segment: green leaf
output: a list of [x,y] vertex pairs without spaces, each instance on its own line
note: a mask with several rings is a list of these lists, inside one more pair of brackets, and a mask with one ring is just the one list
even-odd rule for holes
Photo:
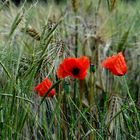
[[27,107],[27,109],[22,115],[22,117],[20,117],[18,129],[17,131],[21,132],[24,126],[24,125],[29,113],[29,109]]
[[124,51],[125,49],[125,45],[127,41],[129,34],[131,28],[129,28],[123,35],[119,43],[117,48],[117,52]]
[[3,63],[0,61],[0,64],[9,78],[11,79],[11,76],[9,72]]
[[20,12],[22,13],[18,13],[15,18],[13,24],[12,24],[10,32],[8,36],[10,38],[19,24],[21,21],[23,17],[24,12]]

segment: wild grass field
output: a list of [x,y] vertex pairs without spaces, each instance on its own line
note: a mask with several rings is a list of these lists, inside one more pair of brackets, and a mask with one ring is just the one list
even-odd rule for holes
[[[17,7],[12,3],[0,2],[0,140],[140,140],[140,9],[140,1],[108,0],[68,0],[58,5],[50,0],[47,4],[39,1],[35,1],[31,3],[25,1]],[[112,61],[120,52],[122,53],[121,60],[117,63],[116,61]],[[109,57],[109,68],[103,67],[102,63]],[[49,82],[43,79],[49,79]]]

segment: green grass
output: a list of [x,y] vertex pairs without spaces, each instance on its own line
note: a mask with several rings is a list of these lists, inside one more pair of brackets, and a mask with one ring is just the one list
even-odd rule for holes
[[[59,6],[52,3],[45,5],[42,3],[34,3],[30,5],[26,3],[17,8],[12,5],[9,8],[4,5],[0,4],[0,139],[17,140],[21,139],[26,140],[36,139],[41,140],[51,139],[58,140],[86,139],[93,140],[123,140],[132,139],[136,140],[140,139],[140,104],[140,87],[139,83],[140,73],[139,57],[140,53],[139,42],[140,38],[139,15],[140,2],[128,3],[121,1],[117,1],[116,6],[112,7],[107,1],[95,0],[87,0],[85,1],[80,1],[80,5],[76,11],[73,10],[71,1]],[[90,58],[91,63],[95,65],[95,72],[88,70],[86,78],[82,81],[75,80],[68,77],[59,82],[56,76],[56,71],[59,64],[63,59],[72,56],[79,56],[84,55]],[[101,66],[101,61],[108,56],[120,51],[124,52],[128,67],[128,71],[125,77],[117,77],[106,71]],[[42,98],[37,95],[34,90],[34,86],[41,82],[47,75],[52,82],[56,92],[56,96],[52,98]]]

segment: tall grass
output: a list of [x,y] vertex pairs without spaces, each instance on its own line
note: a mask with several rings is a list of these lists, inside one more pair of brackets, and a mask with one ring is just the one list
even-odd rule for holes
[[[17,139],[29,140],[32,139],[64,140],[81,139],[97,140],[104,139],[111,140],[140,139],[140,124],[139,120],[140,116],[140,88],[139,84],[140,72],[139,57],[140,53],[139,42],[139,14],[140,2],[135,2],[130,4],[122,1],[117,1],[85,0],[87,1],[72,0],[63,5],[58,6],[53,3],[46,4],[37,2],[30,5],[25,3],[19,7],[10,4],[8,8],[5,4],[1,3],[0,8],[0,139],[4,140]],[[56,75],[56,71],[58,66],[63,59],[69,57],[77,57],[85,55],[90,59],[91,65],[86,77],[82,82],[68,77],[59,81]],[[101,67],[101,62],[105,57],[121,51],[124,52],[128,67],[128,71],[126,77],[120,77],[114,76]],[[41,98],[34,92],[34,86],[41,82],[47,75],[53,82],[53,87],[55,88],[56,96],[52,98],[45,97]]]

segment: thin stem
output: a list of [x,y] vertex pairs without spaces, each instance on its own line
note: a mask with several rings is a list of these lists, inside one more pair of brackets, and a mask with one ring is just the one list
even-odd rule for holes
[[[77,82],[75,78],[74,81],[74,93],[73,100],[76,105],[77,103],[76,97],[77,87]],[[75,121],[76,118],[76,109],[74,107],[73,110],[75,113],[73,115]],[[75,132],[75,129],[74,130]]]
[[140,121],[138,112],[134,102],[131,96],[128,85],[127,84],[126,77],[124,75],[123,80],[124,80],[127,92],[128,95],[131,101],[134,108],[134,110],[136,114],[139,125],[140,127]]
[[86,124],[87,122],[87,124],[90,128],[91,133],[95,132],[102,140],[103,138],[102,137],[96,129],[92,127],[92,126],[89,122],[85,116],[79,109],[75,103],[73,101],[69,95],[69,98],[71,102],[80,114],[81,116],[85,121]]
[[[76,16],[75,23],[75,57],[79,56],[78,55],[78,26],[77,23],[78,25],[78,20]],[[76,12],[75,15],[77,15]]]

